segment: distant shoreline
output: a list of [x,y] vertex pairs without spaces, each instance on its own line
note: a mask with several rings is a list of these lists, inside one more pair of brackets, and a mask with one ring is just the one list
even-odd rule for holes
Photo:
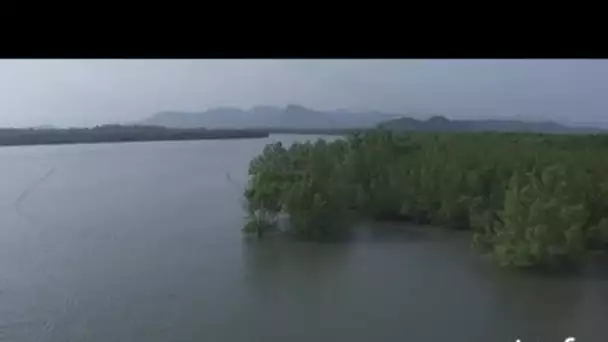
[[165,139],[127,140],[83,141],[59,142],[45,142],[33,143],[11,144],[0,144],[0,148],[5,147],[35,146],[43,146],[64,145],[95,144],[113,144],[128,143],[159,142],[182,141],[192,141],[215,140],[232,140],[255,139],[262,139],[267,137],[261,136],[250,136],[252,137],[245,136],[240,137],[217,137],[199,138],[177,139]]
[[175,129],[152,126],[135,126],[108,125],[91,128],[45,129],[0,129],[0,146],[6,147],[15,146],[55,145],[74,144],[113,143],[139,142],[168,141],[218,140],[229,139],[241,139],[264,138],[269,137],[270,133],[262,130],[246,129]]
[[285,134],[308,135],[348,135],[354,133],[372,130],[375,128],[348,129],[293,129],[287,128],[283,129],[279,128],[270,128],[266,129],[261,129],[270,134]]

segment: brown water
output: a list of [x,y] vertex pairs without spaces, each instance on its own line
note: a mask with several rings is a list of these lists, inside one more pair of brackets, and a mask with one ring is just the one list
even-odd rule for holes
[[376,226],[373,233],[363,229],[358,238],[347,243],[303,243],[274,238],[259,240],[244,238],[240,231],[244,221],[240,201],[249,161],[271,140],[293,141],[301,136],[273,136],[268,139],[22,147],[0,148],[0,341],[332,341],[501,341],[560,342],[572,335],[579,341],[605,341],[608,336],[608,278],[597,264],[581,276],[533,276],[498,271],[469,250],[466,233],[428,233],[422,228]]

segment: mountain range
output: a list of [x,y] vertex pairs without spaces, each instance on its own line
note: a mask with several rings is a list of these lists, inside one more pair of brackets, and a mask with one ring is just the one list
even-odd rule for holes
[[181,112],[164,112],[158,113],[138,123],[148,125],[157,125],[175,128],[191,128],[195,127],[216,128],[268,128],[307,129],[348,129],[371,128],[382,122],[396,118],[401,115],[372,112],[351,112],[343,110],[329,111],[322,111],[314,110],[297,105],[290,105],[284,108],[268,106],[258,106],[248,110],[244,110],[236,108],[214,108],[201,113]]
[[451,132],[485,132],[489,131],[498,132],[526,132],[549,133],[599,133],[605,131],[600,128],[585,127],[579,126],[568,126],[550,121],[538,121],[534,122],[517,120],[450,120],[442,116],[434,116],[429,119],[424,121],[406,117],[387,121],[379,124],[380,128],[395,130],[416,131]]
[[368,129],[377,127],[395,130],[418,131],[440,131],[473,132],[489,131],[510,132],[569,133],[591,133],[604,132],[599,128],[569,126],[550,121],[496,120],[451,120],[442,116],[433,116],[428,119],[418,119],[400,114],[383,113],[374,111],[366,112],[352,112],[344,110],[326,111],[313,110],[299,105],[289,105],[284,108],[269,106],[258,106],[248,110],[226,107],[210,109],[201,113],[183,112],[162,112],[136,123],[140,125],[152,125],[173,128],[243,129],[267,129],[274,132],[300,130],[310,131],[319,130],[339,130]]

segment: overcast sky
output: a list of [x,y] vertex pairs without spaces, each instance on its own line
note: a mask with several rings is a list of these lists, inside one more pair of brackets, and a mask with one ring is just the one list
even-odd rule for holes
[[603,60],[0,60],[0,126],[27,126],[49,124],[60,126],[77,126],[134,121],[164,110],[202,111],[215,106],[233,106],[247,108],[258,105],[283,105],[294,103],[317,109],[366,109],[402,113],[414,111],[441,114],[454,119],[470,117],[510,117],[547,118],[565,122],[608,122],[608,63]]

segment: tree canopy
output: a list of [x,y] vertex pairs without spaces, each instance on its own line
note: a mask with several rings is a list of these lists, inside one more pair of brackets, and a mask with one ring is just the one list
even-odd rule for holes
[[268,145],[260,156],[251,161],[249,172],[250,182],[245,194],[247,200],[250,220],[245,230],[261,234],[274,225],[279,214],[288,214],[291,223],[288,232],[299,238],[319,240],[343,236],[356,219],[394,220],[398,219],[472,230],[472,246],[492,257],[499,265],[516,267],[557,266],[581,263],[589,251],[605,249],[608,243],[608,135],[555,135],[507,133],[397,133],[381,130],[352,134],[345,139],[328,142],[321,140],[284,146],[280,143]]

